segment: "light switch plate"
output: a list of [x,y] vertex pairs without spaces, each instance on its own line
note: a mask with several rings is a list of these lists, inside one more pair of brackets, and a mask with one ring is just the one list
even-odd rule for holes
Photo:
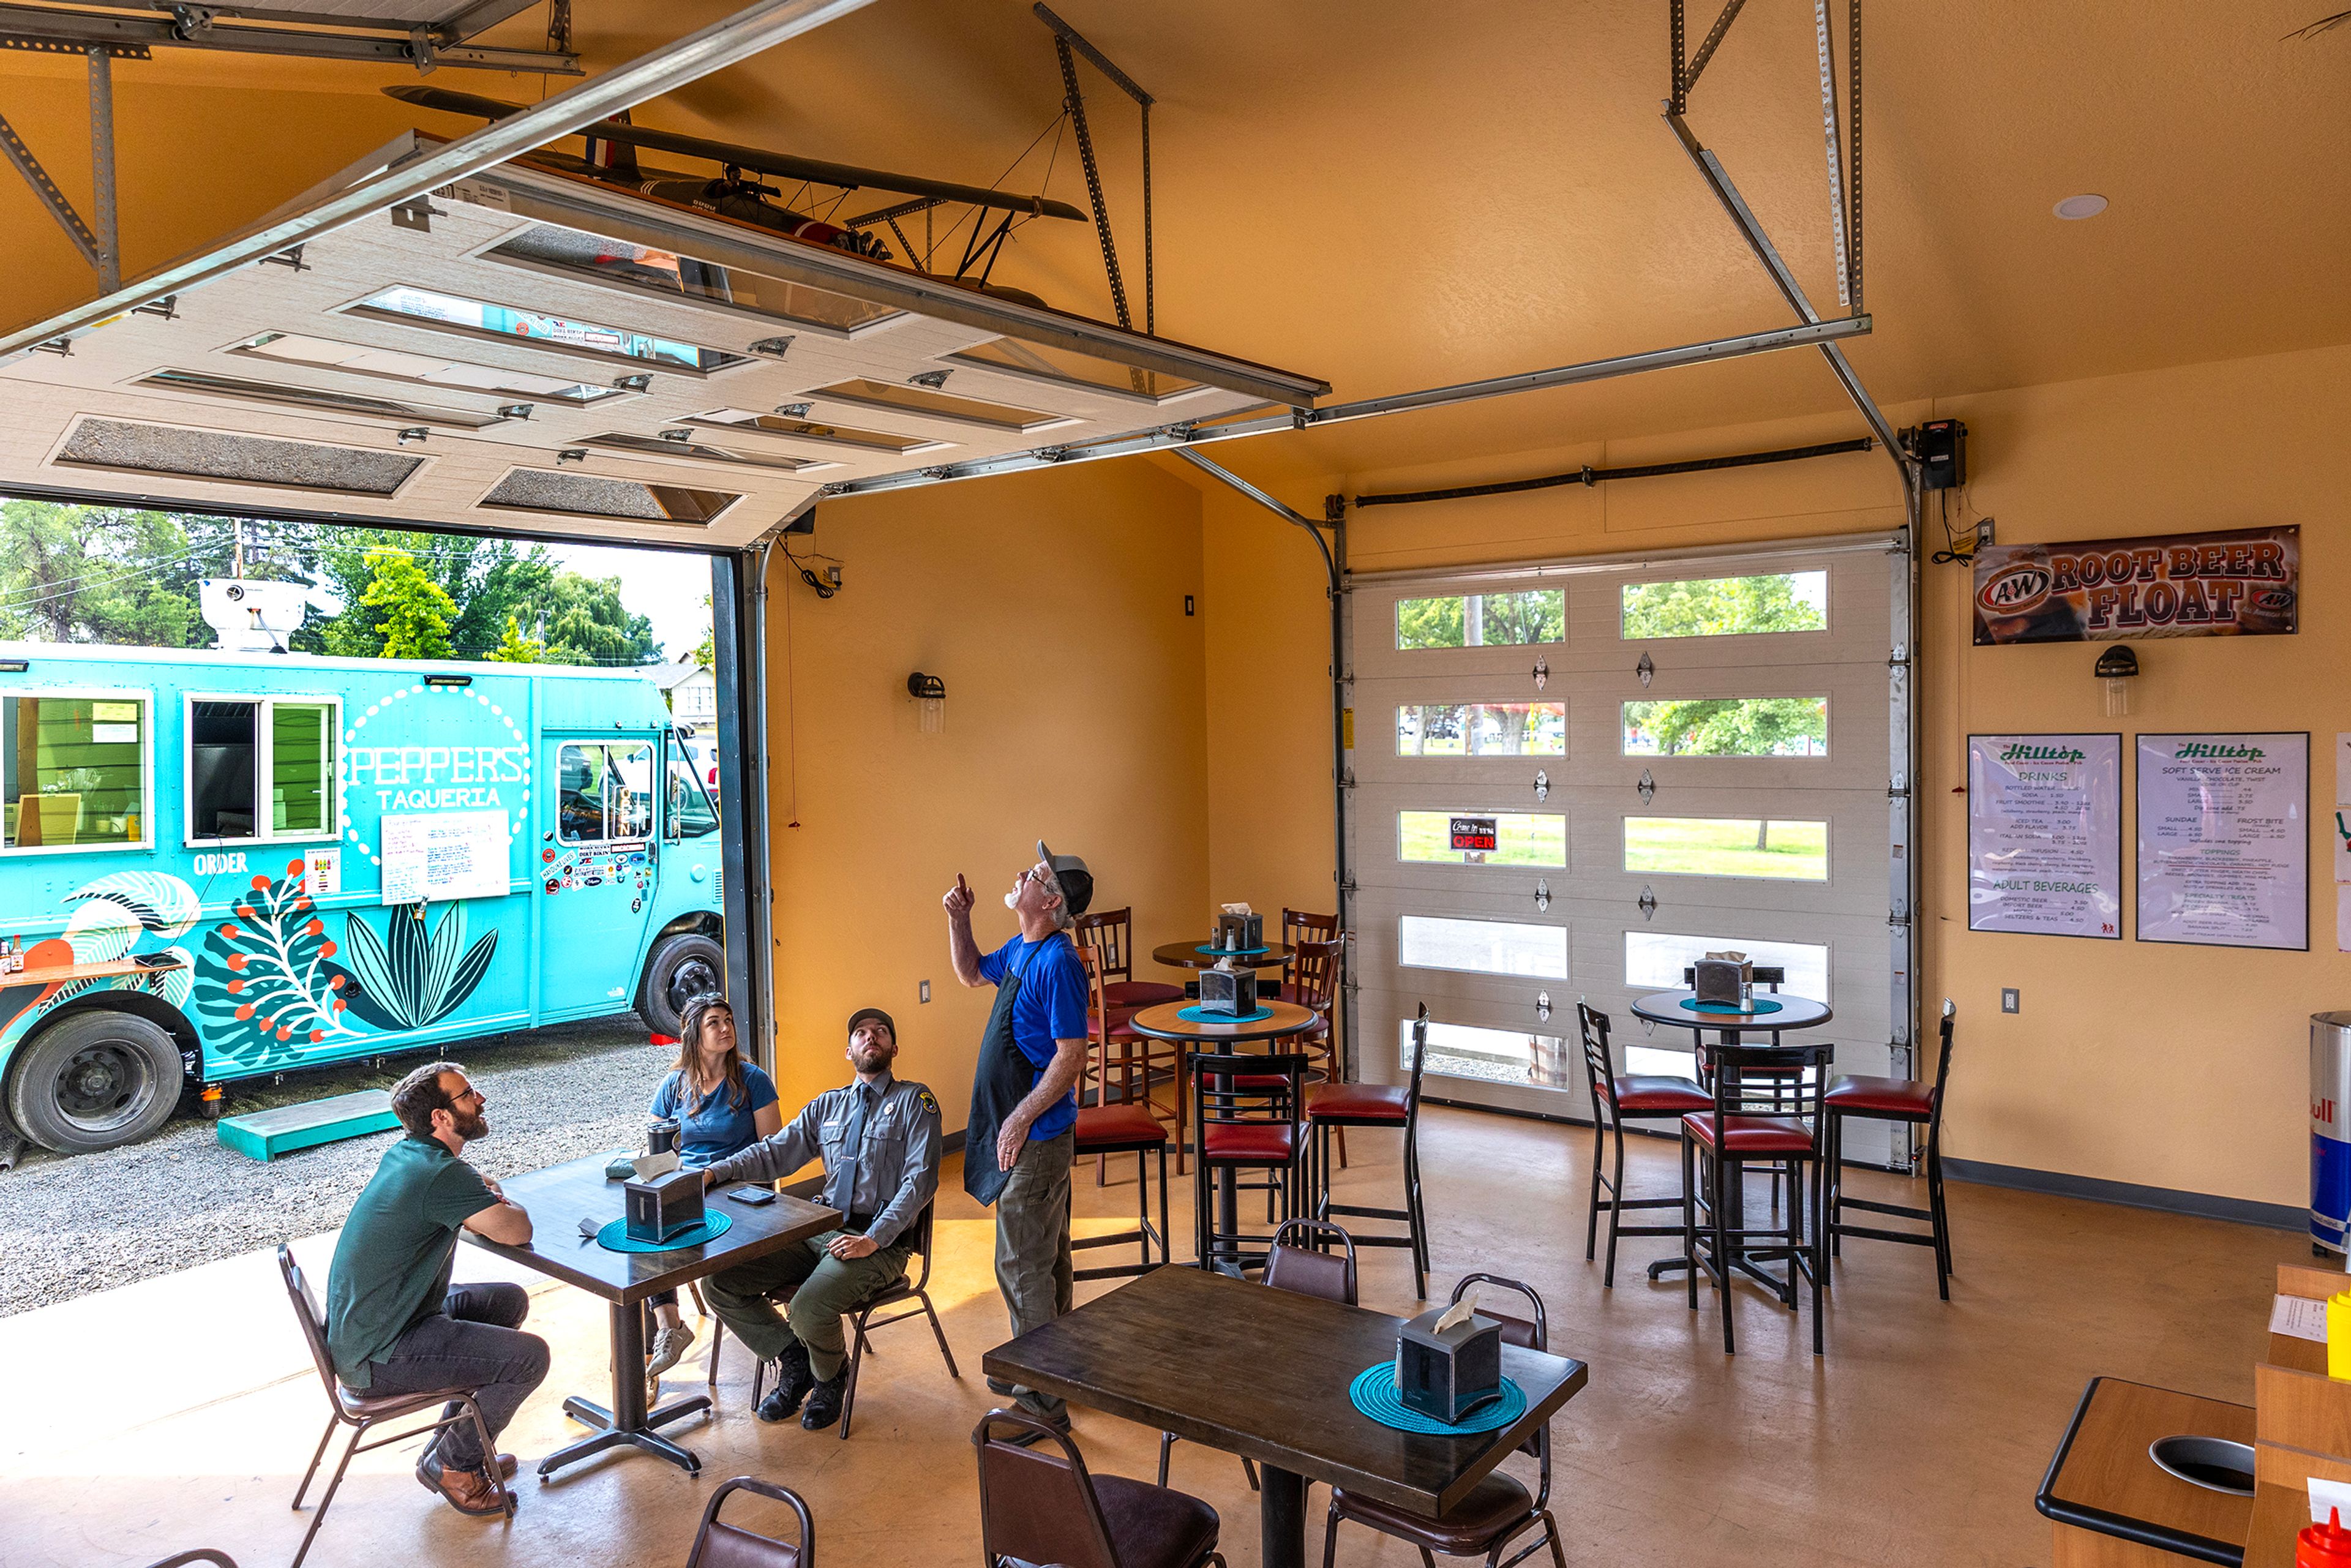
[[2001,995],[2001,1011],[2005,1014],[2021,1014],[2021,990],[2017,988],[2002,988]]
[[918,1002],[926,1005],[931,999],[931,982],[925,978],[918,983]]

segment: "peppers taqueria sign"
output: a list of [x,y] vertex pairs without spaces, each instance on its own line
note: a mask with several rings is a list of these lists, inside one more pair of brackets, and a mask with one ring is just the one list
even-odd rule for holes
[[1989,548],[1978,551],[1973,566],[1976,645],[2212,635],[2294,633],[2297,628],[2299,574],[2298,526],[2278,528]]

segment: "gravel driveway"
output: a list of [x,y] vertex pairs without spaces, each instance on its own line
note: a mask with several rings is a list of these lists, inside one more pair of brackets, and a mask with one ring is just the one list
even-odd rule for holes
[[[338,1228],[396,1133],[389,1132],[306,1149],[264,1165],[218,1145],[213,1124],[182,1115],[144,1143],[91,1155],[63,1156],[36,1148],[0,1184],[0,1316]],[[646,1105],[674,1054],[649,1046],[645,1026],[632,1013],[451,1048],[487,1095],[492,1134],[467,1152],[469,1161],[496,1179],[590,1153],[640,1142]],[[231,1114],[391,1084],[415,1061],[385,1072],[355,1067],[301,1077],[280,1087],[234,1091]]]

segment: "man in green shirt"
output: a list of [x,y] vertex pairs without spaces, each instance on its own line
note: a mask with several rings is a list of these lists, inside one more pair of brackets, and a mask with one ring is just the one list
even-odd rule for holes
[[[533,1236],[529,1215],[460,1157],[467,1143],[486,1134],[486,1099],[456,1065],[443,1061],[417,1068],[392,1089],[391,1103],[406,1134],[389,1149],[340,1232],[329,1279],[326,1328],[338,1377],[349,1388],[380,1396],[460,1387],[471,1390],[492,1443],[549,1369],[545,1341],[518,1330],[529,1306],[522,1287],[500,1282],[450,1288],[459,1228],[507,1245],[526,1245]],[[503,1514],[490,1465],[510,1478],[517,1468],[511,1456],[487,1454],[472,1421],[445,1427],[417,1461],[418,1479],[464,1513]]]

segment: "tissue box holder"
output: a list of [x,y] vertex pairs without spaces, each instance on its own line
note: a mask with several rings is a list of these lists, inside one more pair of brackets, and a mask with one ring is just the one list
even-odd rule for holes
[[658,1243],[702,1223],[705,1218],[703,1177],[699,1170],[678,1169],[646,1180],[632,1180],[623,1183],[625,1233],[632,1240]]
[[1396,1371],[1398,1395],[1402,1405],[1418,1414],[1448,1424],[1458,1424],[1479,1406],[1501,1396],[1500,1324],[1474,1312],[1468,1321],[1439,1333],[1435,1325],[1447,1309],[1437,1307],[1409,1321],[1399,1329]]

